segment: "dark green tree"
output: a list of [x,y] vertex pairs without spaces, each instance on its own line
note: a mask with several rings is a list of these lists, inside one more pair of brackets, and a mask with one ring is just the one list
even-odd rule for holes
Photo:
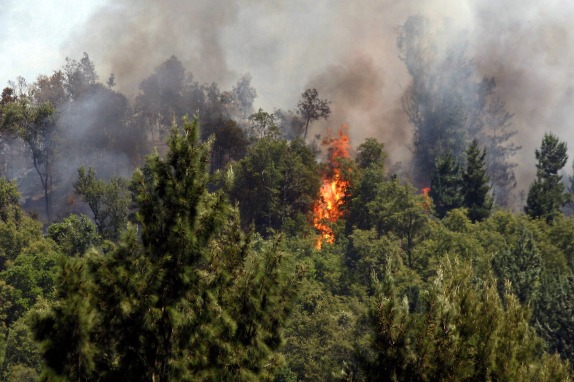
[[480,151],[476,138],[466,150],[466,167],[462,175],[463,206],[468,209],[468,217],[474,222],[483,220],[489,216],[492,205],[492,200],[488,194],[490,190],[489,179],[486,173],[486,150]]
[[370,166],[379,166],[381,169],[384,168],[384,163],[387,157],[387,154],[384,150],[384,145],[373,138],[367,138],[357,149],[357,156],[356,161],[358,166],[364,169]]
[[102,238],[98,232],[97,226],[85,215],[78,215],[72,214],[61,221],[51,224],[48,228],[47,236],[57,243],[63,253],[69,256],[83,256],[90,248],[99,246],[102,242]]
[[320,180],[313,152],[303,141],[299,139],[289,142],[266,137],[261,139],[249,148],[247,156],[234,167],[236,174],[231,193],[232,198],[239,202],[242,223],[246,226],[253,224],[258,232],[266,234],[271,230],[278,230],[285,229],[290,226],[299,230],[304,229],[307,224],[307,214],[311,211],[313,203],[317,200],[320,186]]
[[183,132],[174,127],[165,159],[156,154],[147,159],[144,167],[133,175],[133,187],[137,209],[138,232],[133,228],[127,231],[115,250],[105,256],[94,254],[84,259],[69,259],[69,264],[87,269],[87,275],[82,277],[82,269],[71,273],[65,269],[59,290],[60,301],[51,310],[38,317],[35,323],[36,336],[42,340],[47,367],[46,374],[71,379],[180,381],[185,380],[237,380],[244,381],[269,380],[282,361],[274,354],[282,343],[280,330],[292,304],[299,273],[285,272],[284,255],[276,242],[265,243],[243,234],[236,211],[226,202],[224,192],[208,193],[210,145],[199,143],[198,124],[184,119]]
[[469,265],[455,262],[444,262],[433,281],[420,293],[419,300],[413,309],[405,293],[398,288],[391,274],[388,270],[372,307],[371,318],[374,325],[370,352],[363,350],[363,369],[369,381],[380,381],[382,376],[388,381],[499,380],[569,380],[571,374],[568,364],[559,361],[557,355],[551,356],[540,351],[543,342],[528,323],[530,316],[528,308],[520,304],[517,298],[507,291],[500,298],[492,276],[486,275],[479,280]]
[[511,286],[511,290],[518,298],[522,304],[532,303],[537,297],[538,290],[540,286],[541,257],[532,234],[523,226],[519,228],[519,236],[515,243],[508,248],[503,249],[493,258],[493,268],[498,279],[498,288],[501,295],[503,295],[505,290],[505,284],[508,280]]
[[222,126],[215,131],[215,139],[213,143],[211,162],[211,170],[214,171],[222,168],[230,162],[242,159],[247,153],[248,140],[244,131],[236,122],[230,119],[224,122]]
[[551,133],[545,133],[540,149],[535,149],[535,155],[538,162],[536,166],[537,170],[535,180],[531,185],[529,189],[525,211],[531,218],[543,218],[548,222],[553,221],[560,212],[560,208],[564,206],[569,199],[568,195],[564,193],[565,186],[562,182],[562,176],[558,175],[558,171],[563,168],[568,159],[566,143],[559,140],[559,138]]
[[444,155],[436,160],[434,169],[431,180],[431,188],[429,195],[434,202],[436,215],[440,218],[444,217],[449,210],[461,207],[463,203],[462,182],[459,167],[450,151],[447,151]]
[[[35,311],[32,316],[32,327],[36,340],[41,341],[41,351],[45,365],[43,372],[43,380],[50,381],[63,377],[69,380],[94,380],[95,356],[97,349],[93,341],[95,321],[95,311],[91,304],[90,285],[90,279],[86,273],[87,264],[84,259],[76,258],[68,258],[63,263],[56,282],[57,300],[49,309]],[[102,380],[106,380],[102,370]],[[105,332],[101,335],[110,334]]]
[[534,307],[533,325],[548,345],[549,351],[558,352],[562,358],[568,359],[570,362],[574,362],[574,274],[557,275],[552,272],[545,271],[541,276],[540,295],[536,301]]
[[122,231],[126,229],[131,202],[131,195],[129,189],[129,181],[118,177],[113,178],[108,182],[96,178],[96,172],[91,168],[87,170],[83,167],[78,168],[78,180],[73,184],[75,192],[88,204],[94,216],[94,220],[99,232],[103,238],[114,241],[117,241],[121,235]]

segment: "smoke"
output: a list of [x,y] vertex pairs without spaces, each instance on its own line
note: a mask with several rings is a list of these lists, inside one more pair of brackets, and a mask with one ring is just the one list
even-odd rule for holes
[[[542,3],[534,1],[520,1],[516,0],[501,2],[485,0],[474,5],[475,25],[472,35],[474,52],[479,71],[496,78],[498,93],[506,103],[508,109],[515,114],[512,127],[518,131],[517,140],[523,148],[519,153],[516,171],[520,187],[527,187],[534,177],[535,163],[534,150],[539,147],[545,132],[552,132],[568,143],[570,159],[574,158],[574,131],[571,127],[573,118],[572,107],[574,100],[573,86],[574,70],[574,37],[571,26],[571,21],[574,14],[574,3],[567,1],[551,1]],[[567,171],[571,173],[571,159],[567,165]]]
[[[574,14],[574,4],[566,0],[537,1],[533,0],[449,0],[371,1],[320,0],[312,2],[301,0],[262,1],[250,0],[168,0],[159,2],[151,0],[111,0],[62,46],[63,54],[74,57],[85,51],[93,58],[103,79],[113,71],[120,90],[131,96],[136,94],[139,83],[171,55],[176,55],[199,82],[217,82],[226,88],[243,73],[250,72],[259,96],[257,106],[269,110],[294,108],[302,91],[309,87],[316,87],[321,97],[332,99],[332,115],[326,125],[335,128],[348,121],[355,146],[368,136],[373,136],[385,143],[393,161],[408,161],[412,129],[401,109],[401,100],[410,80],[403,63],[399,60],[396,39],[398,27],[411,15],[422,15],[438,25],[448,20],[454,30],[466,30],[469,42],[468,53],[475,59],[477,76],[496,77],[496,91],[506,104],[508,111],[514,113],[513,129],[519,130],[515,142],[523,147],[516,159],[519,188],[526,188],[534,176],[534,149],[539,145],[545,131],[552,131],[574,148],[574,129],[569,129],[572,118],[574,55],[572,32],[569,24]],[[447,35],[437,45],[438,53],[451,43]],[[326,126],[318,123],[312,127],[319,133]]]
[[324,136],[327,128],[334,130],[342,123],[351,125],[349,136],[356,147],[368,137],[375,137],[385,144],[385,148],[393,161],[407,161],[410,157],[410,151],[408,145],[412,138],[412,134],[409,128],[406,116],[400,107],[394,104],[387,105],[383,90],[385,86],[383,68],[376,66],[371,57],[359,55],[349,56],[349,62],[345,64],[331,67],[308,83],[306,87],[318,89],[320,96],[328,98],[331,102],[332,114],[327,121],[322,121],[314,126],[313,132]]
[[221,31],[237,17],[238,5],[236,1],[228,0],[167,0],[159,2],[154,0],[122,0],[110,2],[100,9],[76,35],[71,37],[64,45],[63,50],[77,56],[79,52],[86,51],[93,56],[101,73],[113,73],[122,91],[132,95],[136,93],[139,83],[152,72],[154,68],[174,54],[202,81],[227,82],[232,77],[226,63],[224,48],[219,41]]

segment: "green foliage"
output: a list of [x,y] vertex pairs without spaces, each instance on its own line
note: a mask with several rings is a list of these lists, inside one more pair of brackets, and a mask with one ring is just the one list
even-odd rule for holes
[[57,152],[58,136],[60,132],[58,128],[55,107],[49,102],[45,102],[38,104],[34,104],[27,98],[21,98],[18,102],[10,103],[6,105],[3,109],[4,118],[3,123],[3,128],[13,130],[26,144],[31,153],[31,156],[35,170],[39,176],[44,191],[46,214],[48,220],[50,220],[51,214],[51,206],[49,195],[52,188],[54,172],[54,168]]
[[309,281],[302,286],[302,293],[286,333],[286,345],[283,351],[288,357],[289,370],[297,375],[297,380],[308,381],[323,381],[334,380],[336,376],[341,376],[342,365],[353,361],[354,347],[365,336],[361,331],[365,326],[360,324],[365,311],[365,306],[355,297],[342,296],[334,294],[316,281]]
[[118,240],[122,232],[126,227],[131,201],[131,195],[129,189],[129,182],[121,178],[113,178],[108,182],[96,178],[95,170],[91,169],[86,170],[83,166],[78,169],[78,179],[74,184],[74,190],[89,206],[94,216],[94,220],[99,232],[103,238],[114,241]]
[[[6,341],[6,346],[4,363],[1,366],[1,374],[4,380],[17,380],[25,375],[33,375],[37,377],[42,365],[42,358],[38,343],[34,341],[33,334],[29,326],[30,318],[26,316],[23,316],[11,326]],[[17,378],[17,375],[22,376]]]
[[42,297],[48,298],[52,297],[57,273],[59,266],[60,256],[55,250],[54,243],[48,240],[38,240],[29,244],[8,268],[0,273],[0,279],[10,286],[10,290],[9,302],[11,306],[7,320],[8,323],[12,322],[32,307],[37,300]]
[[223,168],[228,163],[232,161],[237,161],[243,158],[247,151],[248,141],[243,130],[233,120],[229,120],[223,123],[223,126],[215,131],[215,138],[213,145],[211,163],[212,171]]
[[489,179],[486,173],[486,150],[480,151],[478,146],[478,142],[475,138],[467,149],[466,154],[467,158],[466,163],[466,167],[462,175],[463,206],[467,208],[469,218],[474,222],[484,220],[490,213],[493,202],[488,194],[490,190]]
[[253,224],[256,230],[263,234],[268,234],[270,230],[280,230],[286,227],[293,227],[291,234],[305,229],[306,224],[295,226],[292,222],[304,221],[319,193],[320,181],[313,153],[309,147],[301,140],[295,140],[290,142],[268,138],[263,138],[249,148],[248,155],[234,167],[235,179],[231,192],[231,197],[239,203],[242,223],[245,227]]
[[[410,184],[404,183],[395,178],[387,179],[384,174],[383,162],[386,155],[379,144],[373,140],[368,140],[360,148],[358,159],[360,164],[366,165],[365,169],[355,176],[351,184],[349,203],[349,217],[347,223],[347,231],[351,233],[354,228],[367,231],[373,230],[379,239],[384,235],[392,235],[392,240],[397,239],[400,247],[404,252],[405,257],[404,261],[412,267],[415,261],[412,256],[412,250],[423,233],[425,224],[428,218],[427,213],[428,204],[424,197],[416,194],[415,190]],[[356,255],[350,255],[351,262]]]
[[498,286],[501,296],[504,292],[506,282],[510,282],[511,291],[516,295],[522,304],[527,304],[538,298],[537,294],[540,284],[541,260],[541,256],[535,244],[532,234],[524,226],[520,228],[519,236],[515,243],[509,248],[503,248],[500,252],[496,254],[493,260],[493,268],[498,279]]
[[37,316],[34,325],[36,336],[41,340],[47,366],[45,378],[120,380],[239,380],[243,381],[270,380],[283,361],[276,353],[282,343],[281,328],[292,307],[300,274],[297,270],[286,271],[287,258],[277,242],[264,242],[242,233],[236,211],[229,206],[222,192],[212,193],[207,192],[209,144],[198,144],[198,125],[184,120],[183,133],[174,127],[169,143],[170,150],[165,158],[150,156],[142,169],[134,174],[133,181],[139,226],[137,235],[134,228],[127,231],[115,250],[104,256],[95,253],[85,258],[67,259],[58,286],[59,301],[49,310]]
[[48,228],[47,236],[59,245],[63,254],[70,256],[83,256],[90,248],[100,246],[102,239],[95,224],[85,215],[76,215],[74,214],[67,217],[60,222],[51,224]]
[[564,206],[569,199],[568,195],[564,193],[564,185],[561,180],[562,176],[558,175],[558,171],[564,167],[568,158],[567,151],[567,146],[565,142],[560,142],[557,136],[550,133],[546,133],[543,138],[540,150],[536,149],[535,154],[538,161],[537,166],[537,176],[535,181],[531,185],[528,194],[525,211],[531,218],[543,218],[548,222],[554,220],[560,212],[560,208]]
[[19,194],[14,182],[10,182],[4,178],[0,178],[0,272],[12,263],[25,247],[31,242],[41,238],[41,224],[28,216],[18,204]]
[[541,276],[540,298],[536,301],[533,323],[541,337],[545,339],[550,352],[556,352],[569,361],[574,363],[574,277],[572,274],[562,275],[557,275],[554,273],[544,272]]
[[528,308],[522,307],[512,294],[506,292],[501,300],[493,279],[487,275],[480,280],[468,265],[446,262],[441,267],[436,277],[421,296],[420,305],[414,311],[409,308],[409,302],[396,287],[391,273],[387,272],[371,314],[375,327],[371,353],[363,354],[364,367],[367,380],[378,380],[382,374],[390,380],[436,381],[441,380],[532,380],[532,375],[546,369],[545,373],[568,376],[567,366],[555,360],[540,356],[542,343],[528,323],[529,317]]
[[70,258],[64,261],[57,282],[58,301],[49,308],[35,311],[32,317],[32,325],[35,338],[41,342],[41,350],[46,367],[43,371],[43,380],[58,380],[59,376],[64,376],[70,380],[77,380],[88,377],[94,370],[94,359],[95,348],[89,340],[90,332],[94,326],[94,312],[89,299],[89,279],[86,279],[86,265],[84,259]]
[[367,169],[370,166],[377,166],[384,169],[384,162],[386,159],[387,155],[384,149],[384,145],[373,138],[367,138],[364,143],[358,146],[357,151],[357,156],[356,161],[359,168]]
[[260,108],[257,113],[252,114],[248,117],[249,125],[249,135],[251,140],[254,141],[265,137],[277,139],[279,137],[280,133],[279,129],[275,121],[277,117],[273,114],[270,114],[264,111]]
[[436,214],[439,218],[443,218],[450,210],[463,206],[463,198],[461,176],[459,169],[459,165],[455,163],[455,159],[451,153],[447,152],[445,155],[437,159],[435,165],[432,175],[429,196],[433,199]]

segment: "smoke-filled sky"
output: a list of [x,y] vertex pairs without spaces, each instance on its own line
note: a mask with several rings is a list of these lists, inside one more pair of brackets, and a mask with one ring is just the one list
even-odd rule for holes
[[400,97],[410,82],[403,64],[397,57],[396,39],[397,29],[410,15],[421,14],[441,23],[445,20],[469,32],[469,53],[475,56],[478,74],[496,78],[498,92],[503,98],[510,112],[515,113],[513,128],[519,131],[516,139],[523,147],[517,161],[520,186],[526,187],[534,175],[534,148],[538,146],[545,131],[552,131],[569,143],[571,159],[574,155],[573,103],[574,39],[571,22],[574,17],[574,3],[570,0],[359,0],[274,0],[103,0],[93,1],[53,0],[0,0],[0,83],[22,74],[31,82],[39,74],[47,74],[63,65],[65,57],[80,58],[84,50],[91,56],[103,82],[113,71],[120,90],[129,95],[135,94],[139,83],[172,54],[176,55],[199,82],[218,82],[222,88],[230,88],[242,74],[249,72],[258,93],[256,105],[270,111],[274,108],[294,108],[303,89],[315,86],[321,95],[331,99],[333,113],[328,122],[334,128],[348,121],[353,142],[358,145],[366,136],[374,136],[385,142],[394,161],[407,160],[409,156],[408,142],[412,130],[401,109]]

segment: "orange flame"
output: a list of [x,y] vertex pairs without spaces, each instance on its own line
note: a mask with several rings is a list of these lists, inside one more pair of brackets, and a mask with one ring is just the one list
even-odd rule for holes
[[335,237],[330,224],[334,223],[341,217],[343,213],[340,208],[343,202],[343,198],[349,185],[347,180],[342,179],[341,170],[338,163],[338,159],[343,158],[349,158],[350,141],[347,133],[348,125],[342,125],[338,132],[338,136],[333,137],[329,130],[327,137],[323,139],[322,145],[328,147],[328,155],[330,171],[323,177],[320,193],[321,195],[320,199],[316,201],[313,209],[314,213],[313,222],[315,228],[320,232],[320,236],[316,244],[316,249],[321,249],[323,242],[334,243]]
[[423,205],[423,208],[428,212],[430,211],[431,201],[429,194],[429,193],[431,189],[430,187],[424,187],[426,188],[422,188],[422,191],[425,201]]

